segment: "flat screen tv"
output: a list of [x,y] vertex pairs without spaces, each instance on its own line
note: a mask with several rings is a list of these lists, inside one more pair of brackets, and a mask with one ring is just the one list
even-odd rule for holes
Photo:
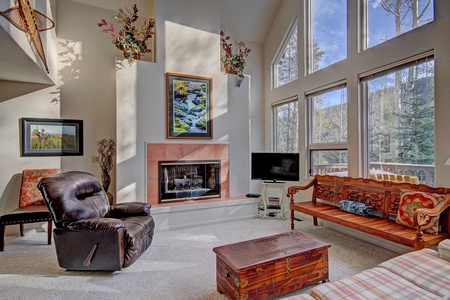
[[279,181],[299,181],[299,153],[278,153],[259,152],[251,154],[251,180],[260,180],[276,182]]

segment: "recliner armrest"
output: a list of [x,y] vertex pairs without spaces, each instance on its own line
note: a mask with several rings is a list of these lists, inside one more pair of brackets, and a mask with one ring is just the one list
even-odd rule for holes
[[122,218],[132,216],[149,216],[151,212],[151,204],[147,203],[137,202],[131,202],[127,203],[120,203],[109,207],[109,211],[107,215],[108,217],[115,218]]
[[112,232],[117,231],[120,229],[126,229],[125,224],[120,219],[108,218],[91,218],[93,219],[80,220],[72,223],[67,226],[68,229],[75,231],[104,232]]

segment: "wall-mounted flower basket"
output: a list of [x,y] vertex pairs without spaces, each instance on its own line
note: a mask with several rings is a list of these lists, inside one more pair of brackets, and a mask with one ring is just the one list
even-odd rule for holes
[[250,48],[247,48],[244,42],[235,40],[234,50],[233,48],[233,44],[228,42],[231,38],[228,34],[227,36],[224,31],[220,31],[221,43],[221,60],[224,66],[226,73],[230,74],[234,74],[237,76],[236,81],[236,85],[239,87],[243,81],[244,77],[244,70],[246,66],[246,60],[251,50]]
[[102,32],[111,36],[111,40],[114,45],[123,52],[124,58],[128,60],[130,64],[139,59],[144,55],[152,52],[147,43],[153,37],[155,33],[153,30],[155,25],[155,19],[144,20],[144,23],[139,27],[137,29],[134,23],[139,19],[137,5],[134,4],[131,12],[128,8],[118,10],[118,14],[114,16],[114,19],[118,21],[122,25],[122,29],[116,33],[116,29],[114,24],[109,24],[104,18],[98,23],[98,27],[103,27]]

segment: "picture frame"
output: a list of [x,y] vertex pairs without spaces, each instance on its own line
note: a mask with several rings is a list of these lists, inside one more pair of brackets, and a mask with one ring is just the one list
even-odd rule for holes
[[184,138],[213,139],[212,96],[212,78],[208,77],[166,72],[166,79],[167,113],[167,139]]
[[21,156],[83,156],[83,120],[56,119],[36,118],[21,118]]

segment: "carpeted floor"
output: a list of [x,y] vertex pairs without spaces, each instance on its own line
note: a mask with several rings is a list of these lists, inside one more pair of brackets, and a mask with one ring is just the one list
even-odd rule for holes
[[[112,273],[102,272],[72,272],[66,271],[58,266],[54,246],[45,245],[46,233],[42,230],[30,230],[25,237],[7,236],[5,251],[0,253],[0,299],[93,299],[97,300],[108,299],[151,299],[225,300],[229,298],[216,292],[215,267],[215,255],[211,249],[217,246],[289,231],[290,223],[274,218],[256,219],[164,232],[157,232],[149,249],[131,266],[121,271]],[[335,280],[374,266],[399,254],[323,227],[315,227],[306,222],[296,222],[296,230],[332,244],[329,250],[330,280]],[[310,287],[297,291],[308,293]]]

